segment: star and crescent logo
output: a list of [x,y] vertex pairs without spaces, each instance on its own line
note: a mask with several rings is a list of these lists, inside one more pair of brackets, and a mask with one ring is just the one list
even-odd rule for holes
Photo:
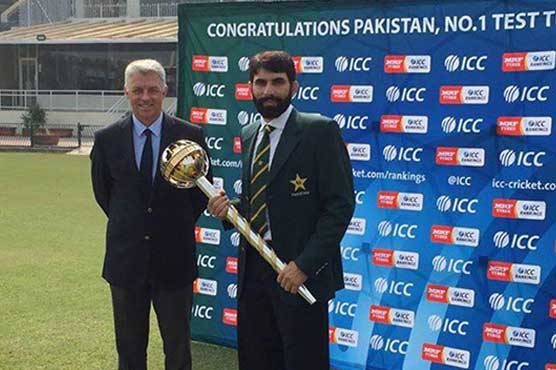
[[295,179],[289,181],[294,187],[294,192],[301,191],[306,191],[305,182],[307,181],[307,177],[303,178],[298,174],[297,173]]

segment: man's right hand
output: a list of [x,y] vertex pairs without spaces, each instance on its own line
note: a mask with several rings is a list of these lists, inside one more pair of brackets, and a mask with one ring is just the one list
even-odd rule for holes
[[211,215],[220,219],[224,220],[227,214],[229,206],[229,200],[226,194],[223,190],[220,190],[217,195],[209,199],[207,207],[208,210]]

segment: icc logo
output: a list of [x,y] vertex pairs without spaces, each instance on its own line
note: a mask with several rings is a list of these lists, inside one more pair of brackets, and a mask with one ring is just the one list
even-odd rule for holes
[[341,254],[343,259],[348,260],[354,261],[358,261],[359,259],[360,248],[351,247],[341,246]]
[[214,269],[215,267],[216,256],[212,256],[199,254],[197,260],[197,264],[198,266],[207,268]]
[[243,126],[258,121],[262,119],[262,116],[258,113],[249,113],[245,111],[240,111],[238,114],[237,118],[239,123]]
[[195,305],[192,309],[192,313],[193,317],[199,318],[202,319],[210,320],[213,318],[212,313],[213,315],[214,308],[209,306],[201,305]]
[[522,235],[516,234],[511,235],[505,231],[499,231],[494,234],[493,239],[494,245],[498,248],[502,249],[503,248],[510,247],[511,249],[516,248],[522,250],[530,250],[532,251],[537,250],[536,242],[541,238],[537,235],[533,235],[523,234]]
[[456,319],[450,320],[452,319],[447,318],[443,320],[440,316],[436,315],[432,315],[428,318],[428,322],[429,328],[433,331],[440,331],[458,335],[463,336],[468,335],[466,330],[469,324],[469,321],[461,321]]
[[364,196],[365,198],[366,192],[364,191],[354,191],[354,195],[356,204],[360,205],[363,204]]
[[378,351],[384,350],[384,351],[392,353],[398,353],[404,355],[407,353],[407,349],[409,344],[408,341],[403,341],[396,339],[388,338],[385,342],[383,337],[376,334],[371,337],[370,342],[370,346],[373,350]]
[[543,86],[533,86],[520,88],[515,85],[509,85],[504,91],[504,98],[508,103],[521,102],[536,102],[538,101],[543,102],[547,101],[548,97],[547,98],[546,93],[551,87],[547,85]]
[[297,100],[314,101],[318,100],[318,96],[320,89],[321,88],[317,86],[313,87],[309,86],[304,87],[300,86],[299,87],[297,91],[292,98],[293,99]]
[[406,148],[402,147],[398,148],[392,145],[387,145],[383,150],[383,156],[386,161],[395,161],[393,160],[412,162],[421,162],[420,154],[423,152],[423,148],[416,148],[410,147]]
[[364,71],[370,71],[371,67],[370,66],[372,59],[371,57],[349,57],[341,56],[336,59],[335,64],[336,69],[338,72],[353,71],[357,72]]
[[492,309],[496,311],[504,310],[505,311],[509,311],[517,313],[524,313],[528,314],[532,313],[531,307],[534,303],[534,299],[531,298],[527,299],[520,297],[506,297],[499,293],[493,293],[489,298],[489,303]]
[[401,89],[396,86],[390,86],[386,91],[386,96],[389,102],[395,102],[399,101],[404,102],[424,102],[424,93],[426,92],[426,88],[405,88]]
[[514,150],[506,149],[501,152],[499,156],[499,160],[503,166],[508,167],[515,165],[517,166],[532,167],[543,167],[544,163],[540,159],[545,156],[547,152],[535,152],[531,151],[527,152],[520,151],[516,153]]
[[444,66],[448,72],[465,71],[483,71],[486,69],[485,64],[488,56],[468,56],[460,57],[456,55],[450,55],[445,59]]
[[358,305],[355,303],[344,302],[337,300],[331,299],[328,303],[328,309],[329,313],[334,313],[343,316],[355,317],[355,315]]
[[364,130],[367,129],[367,125],[368,117],[366,116],[346,116],[342,114],[336,114],[333,119],[338,125],[342,129]]
[[476,206],[478,202],[478,199],[458,198],[454,198],[453,200],[448,196],[440,196],[437,200],[436,204],[439,211],[444,212],[451,212],[466,213],[475,214],[477,211]]
[[392,236],[402,238],[415,239],[416,237],[415,231],[418,227],[417,225],[405,224],[393,224],[389,221],[383,220],[378,225],[378,230],[380,235],[384,237]]
[[233,299],[235,299],[237,296],[237,284],[233,284],[233,283],[228,285],[227,290],[228,296]]
[[483,363],[485,370],[524,370],[526,369],[531,365],[527,362],[520,362],[518,361],[505,359],[502,363],[499,358],[493,355],[489,355],[484,359]]
[[457,273],[459,274],[462,273],[465,275],[471,274],[470,267],[473,263],[472,261],[467,261],[460,259],[448,259],[443,256],[437,256],[433,258],[432,262],[434,270],[438,272],[444,272],[442,271]]
[[219,97],[224,97],[223,89],[227,86],[223,85],[211,84],[206,84],[202,82],[197,82],[193,87],[193,91],[196,96]]
[[222,143],[224,139],[221,137],[206,137],[205,140],[208,148],[214,150],[222,150]]
[[235,181],[233,187],[236,194],[241,195],[242,193],[242,180],[240,179]]
[[384,278],[377,278],[374,283],[374,287],[376,292],[380,294],[386,293],[395,295],[400,296],[411,297],[411,293],[410,289],[414,287],[414,283],[407,283],[399,281],[393,281],[395,280],[389,281]]
[[238,247],[240,243],[240,236],[239,232],[235,232],[231,234],[230,239],[231,243],[234,247]]
[[241,57],[238,62],[238,66],[240,70],[241,71],[245,72],[246,71],[249,69],[249,58],[247,57]]
[[451,116],[447,116],[442,120],[441,125],[443,132],[448,133],[454,133],[452,132],[461,133],[480,133],[481,131],[479,124],[483,123],[483,118],[475,119],[462,119],[456,120],[456,118]]

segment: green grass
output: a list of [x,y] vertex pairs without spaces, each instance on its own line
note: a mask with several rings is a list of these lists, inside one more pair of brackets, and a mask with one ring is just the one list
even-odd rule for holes
[[[104,250],[105,217],[94,202],[90,184],[88,157],[57,154],[0,153],[0,370],[64,369],[73,370],[116,369],[111,302],[108,285],[100,276]],[[237,369],[236,353],[231,349],[198,343],[193,343],[193,370],[220,370]],[[149,344],[149,369],[163,370],[162,346],[154,313],[151,317],[151,332]]]

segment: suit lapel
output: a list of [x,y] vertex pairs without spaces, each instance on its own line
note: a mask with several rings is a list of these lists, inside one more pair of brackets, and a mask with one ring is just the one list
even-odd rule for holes
[[297,111],[294,109],[290,115],[280,139],[272,160],[269,178],[269,183],[271,183],[281,168],[285,163],[295,147],[301,139],[301,128],[298,119]]
[[133,131],[132,116],[130,115],[123,119],[120,126],[121,128],[123,148],[122,147],[123,154],[128,166],[132,167],[132,171],[135,175],[139,175],[139,171],[137,167],[135,157],[135,153],[133,139]]

